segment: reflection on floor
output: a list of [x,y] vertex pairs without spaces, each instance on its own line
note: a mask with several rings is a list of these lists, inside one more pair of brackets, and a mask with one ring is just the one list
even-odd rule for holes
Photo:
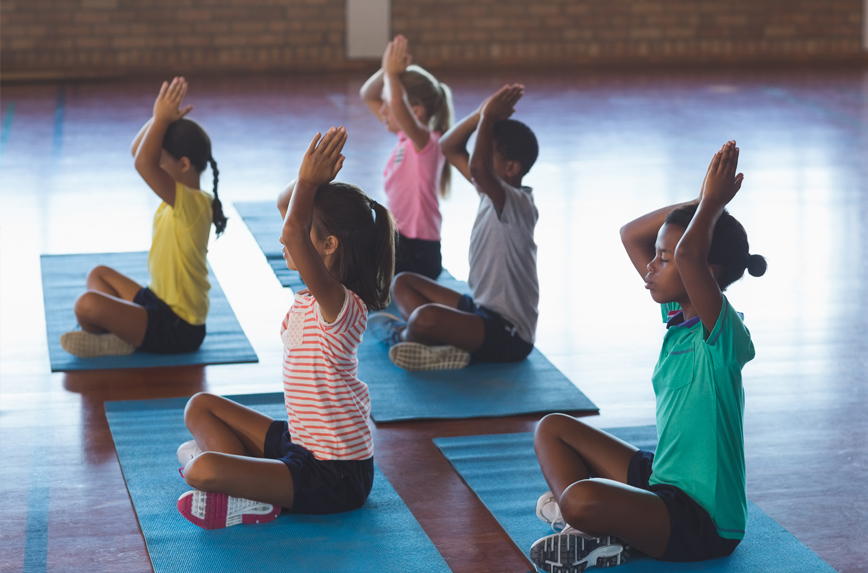
[[[659,206],[695,197],[712,154],[726,139],[737,139],[746,183],[730,209],[748,229],[752,250],[769,258],[769,274],[735,284],[728,293],[753,333],[758,357],[745,368],[748,493],[752,500],[839,571],[868,571],[868,535],[868,502],[864,481],[868,458],[868,317],[868,74],[857,70],[760,70],[752,72],[618,73],[583,72],[443,77],[454,89],[456,114],[467,114],[504,82],[521,81],[528,87],[514,117],[532,126],[542,144],[540,158],[528,177],[541,214],[537,234],[542,296],[537,346],[602,409],[592,424],[611,427],[654,423],[654,399],[649,380],[662,335],[659,314],[621,250],[617,229],[630,218]],[[182,396],[205,390],[226,394],[279,391],[281,346],[277,327],[292,297],[280,288],[231,202],[271,199],[294,174],[313,133],[335,124],[345,125],[350,135],[341,176],[382,200],[381,170],[395,141],[356,98],[363,77],[190,79],[189,103],[211,136],[220,171],[220,194],[230,218],[226,235],[211,244],[210,261],[260,360],[259,364],[50,374],[39,273],[39,254],[147,250],[156,200],[133,169],[128,143],[150,113],[158,85],[154,81],[5,85],[0,110],[0,294],[0,402],[0,487],[3,534],[0,570],[149,571],[151,567],[119,468],[103,410],[103,401]],[[531,430],[538,416],[502,419],[381,425],[375,429],[377,462],[455,571],[528,571],[529,563],[430,442],[432,437]],[[468,183],[458,180],[443,207],[444,265],[460,279],[467,276],[467,243],[478,200]]]

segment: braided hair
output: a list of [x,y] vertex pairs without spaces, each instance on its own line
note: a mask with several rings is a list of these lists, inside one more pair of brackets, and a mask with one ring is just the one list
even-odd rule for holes
[[201,174],[210,164],[213,174],[213,187],[212,218],[218,238],[226,228],[227,218],[223,212],[217,190],[219,173],[216,162],[211,154],[211,145],[210,138],[202,127],[193,120],[182,118],[170,124],[163,139],[162,148],[177,160],[187,157],[195,170]]

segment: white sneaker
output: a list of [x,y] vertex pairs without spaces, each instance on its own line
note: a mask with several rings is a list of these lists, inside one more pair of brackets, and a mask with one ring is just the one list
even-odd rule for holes
[[195,440],[190,440],[180,445],[177,451],[177,457],[182,466],[186,466],[189,461],[203,452]]
[[367,331],[371,333],[375,338],[389,348],[400,342],[400,334],[407,326],[406,321],[390,313],[384,312],[377,312],[369,315],[367,323]]
[[444,369],[458,369],[466,367],[470,361],[470,354],[466,351],[453,346],[446,345],[442,346],[430,346],[413,342],[401,342],[392,346],[389,351],[389,358],[396,365],[406,370],[413,371]]
[[552,530],[556,533],[560,532],[566,528],[566,523],[563,518],[555,496],[549,491],[544,494],[538,499],[536,507],[536,514],[540,520],[546,523],[551,524]]
[[136,351],[136,347],[112,333],[95,334],[82,331],[71,331],[61,335],[60,340],[62,348],[71,354],[84,358],[103,356],[114,356],[131,354]]
[[584,571],[588,567],[610,567],[623,564],[629,555],[629,547],[621,540],[612,536],[593,537],[568,526],[563,531],[541,538],[532,545],[529,553],[530,559],[538,571],[545,573],[571,573]]
[[177,500],[177,507],[180,513],[193,524],[205,529],[218,529],[240,524],[264,523],[272,521],[281,513],[281,507],[272,505],[243,498],[232,497],[221,493],[193,490],[185,493]]

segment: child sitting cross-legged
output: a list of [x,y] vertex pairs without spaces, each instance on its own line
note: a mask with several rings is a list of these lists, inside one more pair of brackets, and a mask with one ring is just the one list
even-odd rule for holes
[[[482,362],[514,362],[524,360],[533,349],[538,313],[539,290],[536,265],[534,230],[538,217],[531,189],[521,183],[538,156],[538,144],[533,132],[523,123],[510,119],[516,103],[523,95],[523,85],[505,86],[484,101],[476,111],[459,122],[441,138],[440,147],[447,158],[477,189],[481,200],[471,235],[469,285],[473,296],[464,295],[418,274],[406,272],[396,275],[391,293],[403,318],[385,314],[373,315],[369,321],[372,332],[390,347],[389,356],[393,363],[406,370],[422,370],[462,368],[472,360]],[[467,152],[467,142],[475,130],[477,135],[472,155]]]

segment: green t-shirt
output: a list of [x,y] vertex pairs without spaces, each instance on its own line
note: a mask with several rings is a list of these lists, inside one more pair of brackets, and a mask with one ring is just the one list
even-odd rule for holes
[[[652,379],[657,400],[656,413],[659,440],[649,483],[673,485],[681,489],[708,512],[722,538],[743,539],[747,517],[743,427],[744,397],[741,368],[756,356],[749,331],[724,295],[719,317],[712,331],[706,334],[701,322],[685,327],[674,326],[668,329]],[[678,309],[676,304],[663,305],[664,320],[668,310]]]

